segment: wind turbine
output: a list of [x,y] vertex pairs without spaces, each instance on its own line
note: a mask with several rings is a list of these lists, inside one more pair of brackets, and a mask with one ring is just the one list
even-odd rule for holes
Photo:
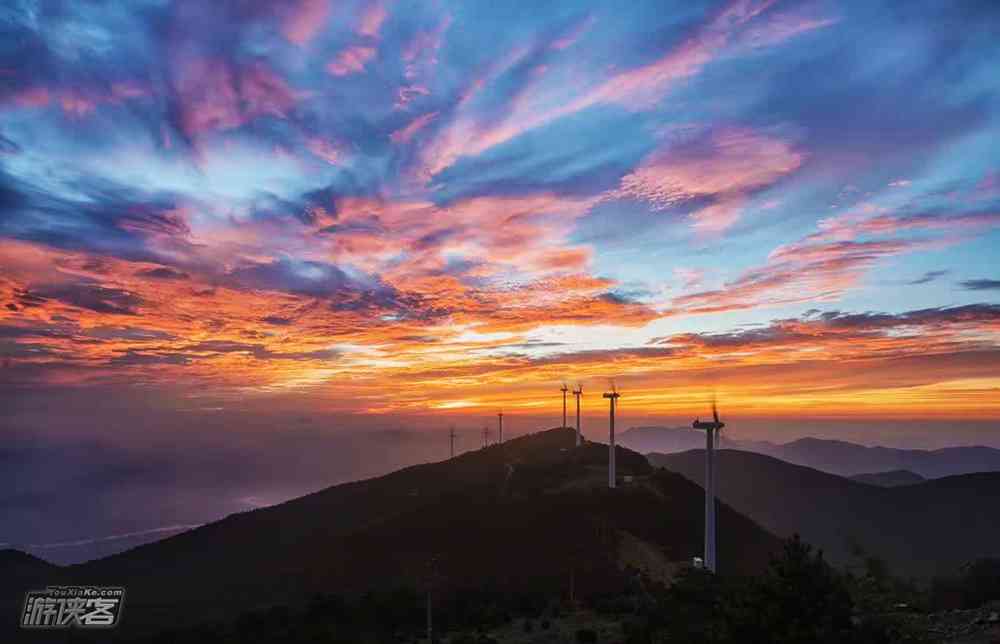
[[484,425],[483,430],[483,444],[484,450],[489,444],[489,430],[488,426]]
[[455,441],[456,435],[454,426],[451,426],[449,431],[450,445],[450,457],[454,459],[455,453]]
[[715,451],[718,433],[726,425],[719,418],[715,400],[713,396],[712,407],[713,420],[705,421],[695,420],[691,426],[695,429],[702,429],[706,431],[706,463],[705,486],[705,536],[704,549],[705,565],[708,570],[714,573],[717,569],[716,554],[716,519],[715,496],[716,481],[715,470]]
[[561,389],[563,400],[563,413],[562,428],[567,427],[566,421],[567,411],[567,393],[569,390],[565,382],[564,382]]
[[620,396],[612,382],[612,391],[603,393],[603,398],[609,399],[610,404],[609,445],[609,468],[608,472],[609,480],[609,488],[616,488],[616,482],[615,440],[615,412],[617,400]]
[[581,386],[578,382],[577,388],[572,391],[572,392],[576,399],[576,445],[578,448],[581,444],[581,434],[580,411],[580,401],[583,391]]
[[499,424],[499,436],[498,443],[503,444],[503,412],[499,410],[498,414]]

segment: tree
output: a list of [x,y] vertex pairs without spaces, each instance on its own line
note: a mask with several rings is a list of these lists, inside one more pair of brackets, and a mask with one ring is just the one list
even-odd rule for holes
[[[692,569],[681,575],[666,593],[649,622],[655,631],[668,635],[670,641],[683,641],[698,644],[741,642],[767,642],[775,644],[827,644],[860,641],[861,635],[852,622],[852,601],[844,579],[824,559],[822,553],[802,542],[797,535],[785,542],[781,555],[773,559],[766,573],[755,579],[733,580]],[[866,631],[864,641],[881,641]]]
[[852,602],[845,583],[838,573],[824,560],[822,551],[815,552],[796,535],[784,543],[782,555],[772,561],[766,574],[748,587],[746,591],[732,596],[725,609],[730,632],[737,641],[767,641],[776,644],[811,644],[846,641],[852,628]]

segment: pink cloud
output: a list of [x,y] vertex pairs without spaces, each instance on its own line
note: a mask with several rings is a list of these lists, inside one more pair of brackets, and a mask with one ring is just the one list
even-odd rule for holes
[[375,2],[368,7],[363,13],[359,21],[358,32],[360,35],[373,38],[378,36],[381,27],[388,15],[384,6],[379,2]]
[[703,281],[706,273],[701,269],[697,269],[680,267],[673,270],[674,275],[681,281],[682,288],[687,289],[691,289],[700,286]]
[[329,7],[328,0],[299,0],[285,18],[282,24],[282,33],[292,43],[301,46],[311,41],[325,25],[329,14]]
[[585,33],[589,31],[596,21],[593,16],[589,16],[582,20],[567,34],[553,41],[551,45],[552,49],[559,51],[567,49],[573,46]]
[[59,101],[62,108],[65,113],[71,116],[78,117],[86,116],[94,110],[96,106],[95,102],[89,98],[77,93],[67,92],[61,95]]
[[43,107],[48,105],[50,100],[50,94],[48,89],[44,87],[33,87],[24,90],[13,96],[12,101],[17,107],[32,108]]
[[235,128],[260,116],[269,115],[284,118],[296,101],[295,94],[286,83],[263,63],[259,62],[243,68],[234,67],[221,60],[202,58],[194,58],[179,64],[175,84],[181,107],[181,121],[184,130],[190,137],[205,131]]
[[240,92],[243,103],[243,110],[248,117],[253,118],[263,115],[270,115],[280,117],[286,117],[288,110],[295,104],[295,94],[283,79],[262,63],[257,63],[243,69],[240,78]]
[[400,144],[408,143],[417,133],[425,127],[437,117],[438,112],[431,112],[418,117],[411,121],[408,125],[393,132],[390,136],[391,140],[395,143]]
[[715,234],[723,232],[737,222],[744,202],[742,198],[736,197],[718,202],[697,211],[691,215],[694,229],[699,233],[708,234]]
[[149,95],[149,89],[139,83],[127,81],[112,83],[110,92],[96,91],[90,88],[77,89],[69,88],[50,90],[44,87],[33,87],[22,91],[9,99],[14,106],[22,108],[41,108],[53,103],[57,104],[67,116],[80,118],[91,114],[99,105],[120,102]]
[[452,23],[451,15],[446,15],[433,30],[418,32],[404,48],[402,54],[402,58],[404,65],[404,76],[408,83],[397,90],[397,100],[394,109],[406,109],[412,101],[421,96],[429,95],[430,91],[427,85],[428,80],[438,63],[438,53],[442,44],[445,33]]
[[[546,87],[539,83],[530,86],[512,99],[505,118],[497,122],[480,123],[474,118],[459,118],[454,125],[455,132],[444,130],[441,135],[444,140],[432,148],[425,159],[424,177],[432,176],[462,156],[476,155],[492,147],[559,118],[601,103],[616,103],[630,109],[643,110],[657,103],[673,84],[697,74],[705,65],[725,53],[737,35],[756,19],[770,20],[762,16],[776,0],[734,0],[703,24],[690,36],[658,59],[646,65],[618,73],[574,97],[546,94]],[[823,21],[802,22],[796,30],[777,25],[770,28],[767,44],[775,44],[802,31],[825,25]],[[760,27],[766,30],[768,23]]]
[[637,169],[623,178],[619,189],[608,194],[608,198],[633,198],[648,202],[656,209],[667,209],[685,201],[707,197],[714,198],[715,202],[693,214],[695,228],[703,232],[718,232],[726,229],[738,220],[743,203],[750,192],[766,187],[799,168],[805,156],[782,139],[745,129],[730,128],[714,132],[705,146],[668,146],[648,156]]
[[344,76],[356,73],[362,71],[367,63],[374,57],[376,52],[374,48],[366,46],[353,46],[344,50],[333,60],[329,62],[326,68],[331,75],[338,76]]
[[342,160],[343,154],[341,148],[322,138],[311,138],[307,140],[307,147],[314,155],[324,160],[333,165],[337,165]]
[[955,214],[944,214],[934,213],[911,215],[900,215],[892,214],[875,209],[868,209],[861,212],[851,212],[819,221],[820,231],[810,236],[809,240],[816,241],[851,239],[860,235],[871,236],[886,236],[901,232],[940,231],[956,233],[967,231],[1000,226],[1000,212],[979,212]]
[[799,13],[782,13],[770,16],[764,24],[752,26],[744,31],[732,44],[736,47],[759,48],[776,45],[805,33],[830,26],[838,22],[837,18],[825,18],[803,15]]
[[[459,201],[444,207],[421,201],[397,202],[348,198],[338,201],[337,235],[320,235],[321,241],[329,246],[317,252],[333,253],[367,271],[374,272],[402,282],[424,273],[437,273],[444,269],[450,258],[463,257],[483,265],[478,276],[489,279],[511,271],[543,274],[578,269],[589,261],[589,249],[565,244],[575,221],[593,206],[594,198],[572,198],[553,195],[534,195],[518,197],[483,197]],[[309,242],[315,248],[316,236],[310,235]],[[387,230],[394,232],[391,236],[383,233]]]
[[675,313],[711,313],[771,306],[835,300],[860,283],[869,270],[885,259],[915,250],[936,246],[937,242],[902,240],[860,241],[845,240],[819,243],[808,237],[798,242],[780,246],[770,253],[765,264],[748,270],[720,288],[688,294],[676,298],[671,302]]

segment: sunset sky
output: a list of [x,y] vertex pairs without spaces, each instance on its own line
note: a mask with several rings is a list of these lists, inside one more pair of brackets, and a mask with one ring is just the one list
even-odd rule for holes
[[475,448],[502,407],[508,436],[559,425],[562,383],[583,383],[585,434],[605,439],[607,406],[600,396],[613,379],[620,391],[619,426],[689,423],[717,395],[731,437],[787,440],[808,435],[906,447],[1000,443],[1000,11],[993,1],[490,2],[305,0],[6,1],[0,9],[0,433],[0,541],[57,561],[77,561],[336,483],[447,455],[446,427],[458,426],[460,450]]
[[593,410],[611,378],[623,392],[623,412],[650,417],[701,414],[712,390],[735,415],[997,420],[1000,410],[1000,14],[992,2],[634,2],[470,2],[232,1],[14,2],[0,10],[0,382],[7,409],[40,417],[107,401],[170,412],[261,409],[374,417],[467,419],[558,411],[559,384],[582,382]]

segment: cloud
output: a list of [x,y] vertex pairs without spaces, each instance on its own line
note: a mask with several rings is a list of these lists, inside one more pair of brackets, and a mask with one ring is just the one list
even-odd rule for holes
[[184,252],[185,241],[190,232],[184,211],[175,195],[167,193],[146,193],[115,183],[82,176],[72,182],[71,196],[66,196],[33,183],[11,177],[0,170],[0,202],[4,202],[7,216],[0,219],[0,236],[39,243],[66,250],[78,250],[141,261],[166,260],[164,251]]
[[329,0],[297,0],[282,22],[282,32],[288,40],[300,46],[304,45],[313,39],[324,27],[329,14]]
[[309,261],[298,261],[283,258],[267,262],[252,264],[237,268],[229,273],[228,277],[236,284],[243,288],[282,291],[320,297],[329,296],[356,286],[356,282],[337,266],[321,262]]
[[907,282],[908,285],[918,285],[932,282],[950,273],[946,270],[937,270],[935,271],[930,271],[926,272],[919,278]]
[[918,248],[919,244],[900,241],[841,242],[815,243],[802,242],[781,246],[770,253],[767,264],[746,271],[720,288],[682,295],[671,300],[676,312],[697,313],[710,313],[779,305],[836,299],[859,281],[865,273],[883,259]]
[[175,280],[186,280],[190,278],[189,274],[167,267],[159,267],[141,271],[135,274],[141,277],[156,279]]
[[69,305],[100,313],[116,315],[138,315],[138,308],[142,303],[141,298],[128,291],[91,282],[80,282],[75,283],[56,285],[41,285],[32,290],[32,297],[56,300]]
[[287,82],[261,61],[246,65],[234,64],[222,59],[195,56],[181,59],[174,63],[176,103],[180,128],[189,140],[196,140],[203,134],[218,130],[235,129],[261,117],[286,118],[296,102],[296,95]]
[[369,61],[374,58],[376,52],[375,48],[368,46],[352,46],[343,50],[332,60],[327,64],[326,68],[329,73],[334,76],[345,76],[361,72]]
[[984,279],[977,279],[975,280],[971,280],[963,281],[960,283],[962,287],[971,290],[1000,290],[1000,280]]
[[[529,404],[547,379],[562,379],[558,350],[580,374],[647,378],[645,400],[657,400],[651,375],[667,363],[694,382],[697,372],[733,364],[778,378],[782,350],[792,351],[798,375],[816,376],[800,363],[815,349],[805,336],[822,335],[818,361],[915,352],[917,329],[931,338],[950,375],[979,374],[996,332],[995,320],[893,323],[891,333],[873,315],[777,322],[739,335],[769,307],[828,307],[840,299],[863,311],[906,280],[925,285],[958,265],[972,240],[988,245],[996,228],[996,169],[980,148],[993,121],[988,75],[990,16],[950,6],[923,7],[905,24],[855,6],[827,7],[744,0],[655,12],[597,4],[510,12],[495,3],[417,4],[300,0],[278,3],[181,1],[144,6],[65,2],[36,13],[16,4],[0,27],[0,334],[4,339],[3,379],[21,386],[193,389],[198,396],[306,395],[340,387],[335,406],[373,412],[424,410],[440,390],[488,403]],[[720,333],[682,347],[640,347],[650,335],[701,324]],[[921,276],[898,259],[931,250],[914,265],[940,267]],[[936,386],[934,374],[899,374],[889,367],[882,372]],[[930,24],[955,25],[967,38],[949,39]],[[897,279],[877,278],[878,268],[896,271]],[[711,241],[727,231],[725,249]],[[841,370],[844,383],[863,377]]]
[[[655,61],[613,74],[608,78],[568,97],[564,94],[548,95],[540,87],[546,69],[540,60],[533,67],[538,76],[525,85],[523,91],[515,93],[505,107],[507,115],[494,121],[478,121],[474,118],[457,119],[453,126],[442,131],[439,142],[425,155],[428,167],[423,171],[430,178],[463,156],[474,156],[517,137],[528,131],[597,105],[619,105],[631,110],[644,111],[653,108],[672,86],[697,74],[708,64],[722,55],[733,42],[733,35],[758,18],[768,21],[773,19],[766,13],[774,1],[733,0],[696,27],[691,34]],[[758,46],[773,45],[806,31],[831,24],[822,20],[799,20],[792,29],[786,16],[778,16],[776,23],[761,26],[756,39]],[[476,88],[486,83],[484,78]]]
[[430,112],[414,119],[407,125],[393,132],[390,137],[394,143],[401,144],[408,144],[421,130],[425,128],[438,116],[438,112]]
[[358,33],[363,36],[373,38],[378,36],[383,23],[388,15],[387,11],[381,2],[376,1],[370,3],[361,16],[358,27]]
[[747,196],[770,185],[799,168],[805,158],[803,154],[781,139],[744,129],[728,128],[715,131],[690,142],[667,146],[644,159],[637,169],[622,178],[620,188],[608,195],[612,198],[633,198],[648,202],[656,210],[666,210],[684,203],[710,199],[712,203],[692,213],[695,229],[706,232],[719,232],[735,224]]
[[846,313],[839,311],[818,312],[799,318],[776,320],[764,327],[725,333],[704,333],[686,334],[657,339],[656,342],[677,345],[696,344],[703,347],[738,349],[765,346],[785,346],[795,344],[810,344],[820,347],[827,341],[847,341],[878,337],[903,337],[899,334],[904,331],[919,334],[929,333],[936,329],[952,330],[962,327],[980,328],[989,327],[1000,327],[1000,305],[975,304],[953,307],[939,307],[907,311],[899,314],[877,313]]

